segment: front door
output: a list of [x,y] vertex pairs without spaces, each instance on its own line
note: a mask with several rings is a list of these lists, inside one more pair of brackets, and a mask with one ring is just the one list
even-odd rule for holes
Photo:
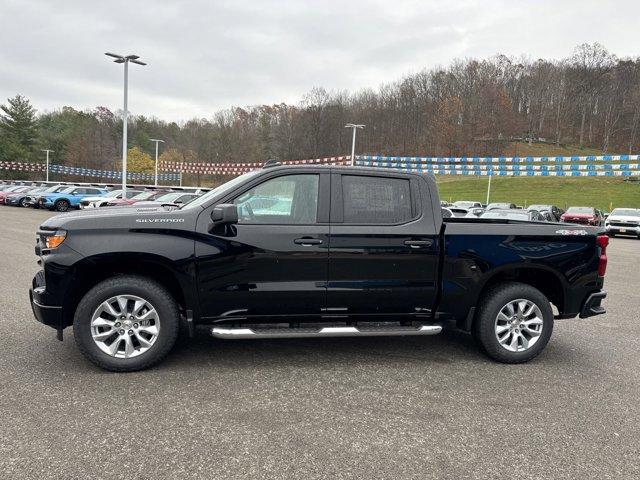
[[385,174],[336,174],[332,178],[331,230],[327,314],[338,316],[342,315],[371,320],[387,318],[393,316],[429,316],[435,300],[438,265],[438,238],[426,182],[416,176]]
[[[204,317],[259,317],[272,316],[275,321],[282,320],[283,315],[298,316],[319,316],[326,305],[326,288],[328,264],[329,229],[328,216],[330,174],[306,169],[304,173],[282,173],[259,180],[223,203],[237,204],[239,220],[228,235],[209,235],[209,248],[202,242],[198,248],[204,249],[198,254],[199,262],[200,298]],[[221,253],[207,255],[207,248],[212,249]]]

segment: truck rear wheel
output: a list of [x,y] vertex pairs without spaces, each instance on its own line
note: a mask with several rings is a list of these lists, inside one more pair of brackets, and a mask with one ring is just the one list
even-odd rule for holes
[[74,318],[74,338],[80,350],[88,359],[101,368],[111,371],[125,372],[146,369],[160,362],[170,351],[176,342],[179,326],[179,313],[177,304],[169,292],[159,284],[145,277],[133,276],[119,276],[104,281],[93,287],[81,300],[76,310]]
[[540,354],[547,344],[553,331],[553,313],[549,301],[544,294],[532,286],[520,283],[510,282],[497,285],[491,289],[481,301],[481,305],[474,323],[474,337],[484,352],[495,360],[504,363],[522,363],[530,360]]

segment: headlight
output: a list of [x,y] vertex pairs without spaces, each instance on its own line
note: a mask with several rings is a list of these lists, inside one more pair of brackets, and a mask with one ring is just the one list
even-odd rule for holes
[[54,249],[58,247],[63,243],[66,238],[66,230],[59,230],[51,235],[44,236],[44,241],[46,249]]

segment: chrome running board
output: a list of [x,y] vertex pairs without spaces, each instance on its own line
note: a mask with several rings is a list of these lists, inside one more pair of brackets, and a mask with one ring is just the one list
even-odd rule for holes
[[243,328],[215,327],[211,328],[211,335],[216,338],[227,339],[257,339],[280,338],[306,338],[329,337],[362,337],[385,336],[404,336],[435,335],[442,331],[442,325],[420,325],[418,326],[391,326],[387,327],[347,326],[312,328],[305,327],[295,328]]

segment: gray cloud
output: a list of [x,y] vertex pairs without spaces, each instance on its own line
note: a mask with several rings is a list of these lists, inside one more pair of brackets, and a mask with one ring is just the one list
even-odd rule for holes
[[487,57],[497,53],[550,58],[567,57],[578,43],[598,41],[620,56],[640,55],[640,41],[635,31],[640,5],[637,1],[608,2],[579,0],[551,1],[350,1],[201,1],[161,2],[146,0],[112,1],[74,0],[70,1],[0,0],[0,100],[19,93],[31,98],[37,109],[48,110],[68,105],[83,109],[103,105],[115,110],[121,107],[122,67],[109,62],[102,52],[136,53],[150,64],[146,67],[132,66],[130,77],[130,111],[172,120],[209,117],[217,110],[233,106],[299,101],[314,85],[333,90],[351,90],[377,86],[425,68],[448,64],[455,57]]

